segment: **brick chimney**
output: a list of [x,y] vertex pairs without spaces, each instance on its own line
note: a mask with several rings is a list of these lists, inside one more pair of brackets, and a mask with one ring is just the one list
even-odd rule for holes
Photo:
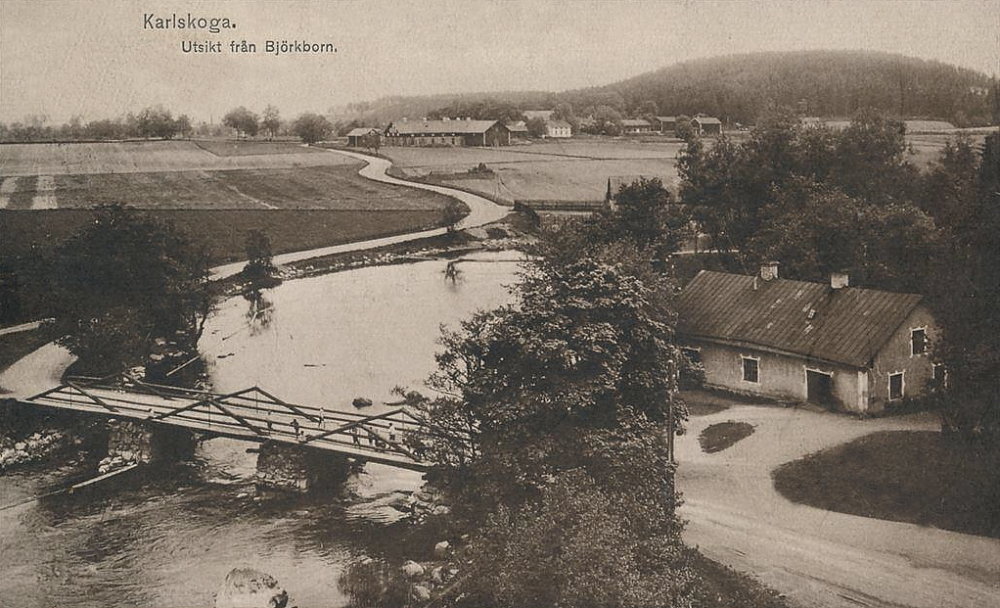
[[849,286],[849,275],[847,272],[840,271],[831,273],[830,278],[830,285],[833,290],[843,289]]
[[760,278],[765,281],[769,281],[778,278],[778,271],[779,261],[767,261],[769,262],[762,263],[760,267]]

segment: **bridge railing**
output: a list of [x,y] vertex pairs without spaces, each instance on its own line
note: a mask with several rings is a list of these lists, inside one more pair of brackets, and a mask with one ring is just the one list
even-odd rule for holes
[[150,383],[122,376],[98,378],[76,376],[67,378],[66,383],[27,400],[42,405],[88,411],[185,427],[211,433],[230,435],[259,440],[269,439],[340,451],[358,457],[427,467],[426,456],[433,447],[446,443],[459,452],[473,452],[473,443],[468,433],[433,426],[401,407],[369,414],[345,410],[296,404],[281,399],[257,386],[226,394]]

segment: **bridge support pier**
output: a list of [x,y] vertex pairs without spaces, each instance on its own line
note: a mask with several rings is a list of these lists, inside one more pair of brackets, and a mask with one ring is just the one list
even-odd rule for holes
[[108,456],[112,458],[117,456],[126,462],[143,463],[178,460],[192,457],[196,444],[195,436],[188,430],[162,425],[154,425],[138,421],[124,420],[109,420],[108,425]]
[[307,492],[313,489],[331,486],[343,482],[351,472],[351,463],[346,457],[307,447],[271,441],[266,441],[261,444],[257,460],[256,484],[259,489],[299,492]]

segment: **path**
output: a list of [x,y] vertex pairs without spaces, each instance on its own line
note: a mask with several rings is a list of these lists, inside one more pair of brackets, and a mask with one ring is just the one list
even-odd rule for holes
[[[815,451],[838,445],[873,432],[892,430],[940,430],[938,420],[929,414],[859,421],[846,416],[797,409],[757,406],[740,406],[711,415],[691,418],[687,433],[678,439],[678,485],[685,498],[680,513],[689,522],[683,538],[712,558],[757,576],[762,582],[786,594],[793,605],[830,607],[853,606],[935,608],[986,608],[1000,605],[1000,541],[915,525],[835,513],[790,502],[775,491],[770,473],[776,466]],[[707,425],[729,420],[745,421],[755,426],[754,434],[720,453],[704,454],[696,438]]]
[[45,345],[18,360],[0,373],[0,398],[24,398],[38,393],[60,383],[62,375],[68,367],[76,358],[66,349],[53,342]]
[[[443,186],[413,182],[399,179],[387,175],[388,169],[392,166],[392,162],[386,159],[342,150],[329,150],[330,153],[342,154],[367,163],[358,173],[363,177],[376,181],[434,192],[448,196],[458,200],[469,207],[470,213],[457,225],[458,229],[474,228],[500,220],[512,210],[508,207],[500,206],[481,196]],[[273,261],[278,265],[335,254],[372,249],[442,235],[448,231],[444,228],[436,228],[427,230],[309,250],[289,253],[274,256]],[[239,273],[247,263],[243,261],[215,267],[211,271],[211,279],[216,280],[226,278]]]

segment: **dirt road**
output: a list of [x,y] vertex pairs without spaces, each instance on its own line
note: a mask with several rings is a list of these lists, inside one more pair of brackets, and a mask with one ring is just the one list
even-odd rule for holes
[[[363,177],[388,184],[399,185],[438,193],[457,199],[469,207],[470,213],[457,225],[458,229],[472,228],[500,220],[510,212],[510,208],[498,205],[481,196],[443,186],[406,181],[389,176],[385,173],[392,165],[390,160],[342,150],[329,150],[330,153],[340,154],[369,163],[358,172]],[[446,234],[446,228],[438,228],[417,232],[303,251],[295,252],[274,256],[273,261],[278,265],[335,254],[376,248]],[[237,274],[245,265],[244,261],[216,267],[212,269],[211,277],[216,280]]]
[[[680,514],[689,521],[684,539],[713,558],[756,577],[788,596],[793,605],[831,607],[853,606],[935,608],[1000,607],[1000,541],[936,529],[830,512],[792,503],[775,492],[770,474],[777,465],[873,432],[889,430],[934,430],[940,427],[933,416],[923,415],[860,421],[850,417],[798,409],[758,406],[741,406],[707,416],[693,418],[677,446],[679,464],[678,485],[686,500]],[[745,421],[755,426],[754,434],[720,453],[704,454],[696,438],[707,425],[728,420]]]

